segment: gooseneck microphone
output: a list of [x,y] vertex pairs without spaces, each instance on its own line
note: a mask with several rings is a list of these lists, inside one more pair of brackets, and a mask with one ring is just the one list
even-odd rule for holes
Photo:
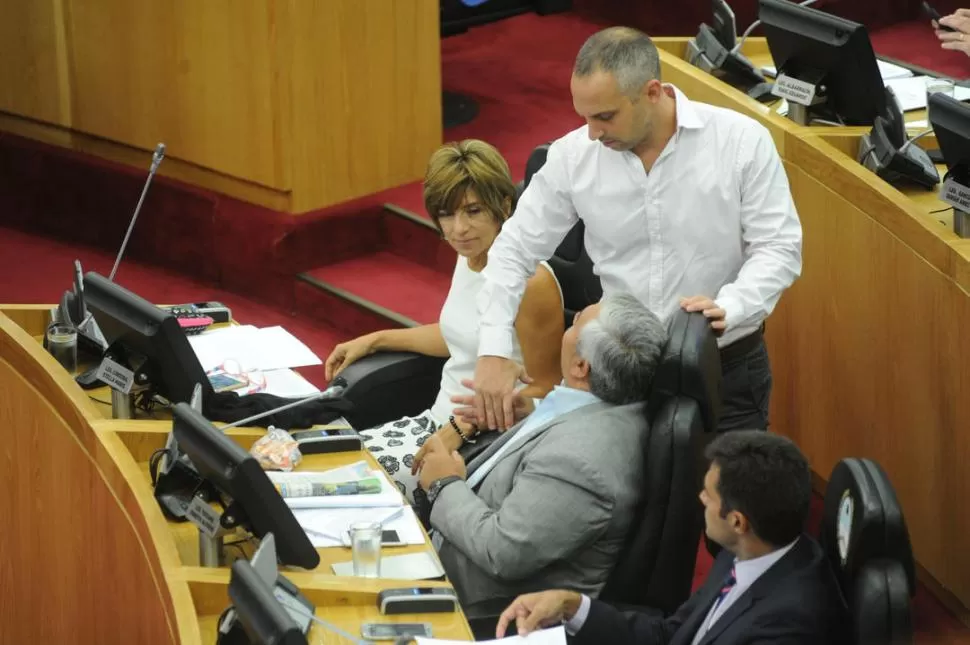
[[150,170],[126,233],[112,269],[108,277],[108,281],[114,281],[115,276],[134,227],[145,199],[148,190],[153,178],[157,171],[160,164],[164,158],[166,147],[164,143],[158,143],[153,154]]

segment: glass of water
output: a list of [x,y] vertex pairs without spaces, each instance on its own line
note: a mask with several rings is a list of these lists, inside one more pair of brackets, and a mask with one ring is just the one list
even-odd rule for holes
[[933,94],[939,93],[944,94],[947,96],[953,97],[955,93],[955,86],[953,81],[945,78],[929,78],[926,82],[926,90],[927,98]]
[[77,331],[73,326],[64,324],[54,324],[47,329],[47,350],[71,375],[77,372]]
[[382,524],[376,522],[353,523],[350,528],[353,563],[355,576],[371,578],[376,578],[380,576]]

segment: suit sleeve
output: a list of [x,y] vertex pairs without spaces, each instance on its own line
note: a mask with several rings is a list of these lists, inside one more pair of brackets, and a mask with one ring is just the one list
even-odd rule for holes
[[571,641],[576,645],[599,645],[603,643],[614,645],[667,645],[694,608],[698,594],[695,594],[673,614],[667,618],[642,612],[623,612],[602,601],[592,599],[589,613],[583,626],[575,635]]
[[471,490],[465,482],[456,482],[444,488],[432,508],[431,524],[451,545],[478,567],[499,580],[510,581],[526,579],[550,564],[593,542],[608,528],[615,502],[595,468],[578,452],[557,451],[554,456],[548,453],[533,455],[518,475],[513,488],[497,509],[492,508]]

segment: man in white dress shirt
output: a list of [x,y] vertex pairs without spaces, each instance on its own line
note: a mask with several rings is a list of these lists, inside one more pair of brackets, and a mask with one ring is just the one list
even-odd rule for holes
[[503,637],[510,622],[515,620],[520,634],[564,621],[576,645],[608,643],[615,645],[812,645],[846,643],[849,632],[844,601],[822,547],[802,532],[807,519],[811,494],[810,471],[805,457],[789,439],[756,431],[742,431],[720,436],[709,446],[706,453],[711,462],[701,495],[707,536],[724,547],[703,585],[669,618],[637,612],[624,613],[600,601],[574,591],[550,591],[518,597],[501,615],[496,634]]
[[527,280],[540,260],[548,259],[578,219],[585,223],[585,245],[606,294],[628,291],[663,318],[678,307],[703,313],[721,338],[724,399],[719,430],[766,427],[771,374],[762,334],[763,324],[783,292],[800,275],[802,232],[784,169],[768,130],[751,118],[729,110],[691,101],[673,86],[661,83],[658,51],[648,36],[630,28],[611,28],[592,35],[578,54],[571,83],[574,108],[588,123],[551,144],[546,162],[533,178],[511,218],[491,248],[478,303],[482,315],[475,383],[477,407],[490,428],[506,429],[512,424],[511,395],[518,381],[528,379],[521,366],[511,361],[514,318]]

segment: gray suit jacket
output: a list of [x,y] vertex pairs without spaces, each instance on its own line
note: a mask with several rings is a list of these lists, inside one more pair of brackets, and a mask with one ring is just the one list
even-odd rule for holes
[[[649,434],[642,404],[618,406],[594,402],[548,422],[529,438],[506,453],[482,481],[476,494],[462,481],[446,486],[431,509],[431,525],[444,538],[438,553],[450,580],[454,584],[466,613],[471,616],[495,613],[497,603],[523,593],[553,588],[569,588],[595,597],[602,588],[625,543],[642,489],[644,448]],[[519,423],[468,465],[469,474],[482,464],[522,427]]]

